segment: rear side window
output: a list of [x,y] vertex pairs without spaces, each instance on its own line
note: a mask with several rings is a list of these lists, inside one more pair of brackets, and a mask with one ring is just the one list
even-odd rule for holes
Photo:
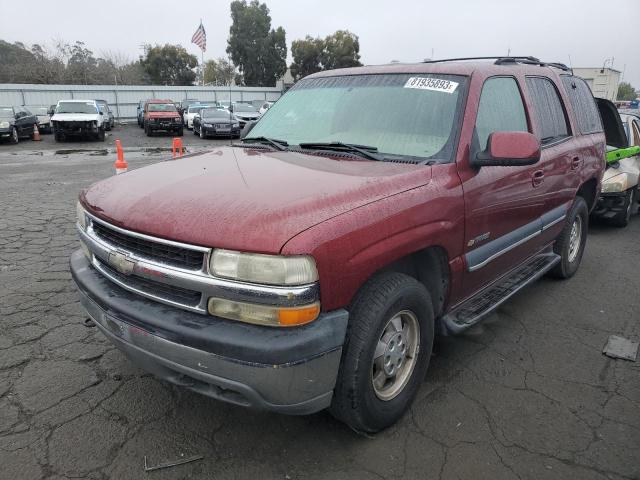
[[485,151],[489,135],[494,132],[509,131],[528,131],[527,119],[520,91],[514,77],[494,77],[489,79],[484,83],[479,103],[476,125],[476,133],[480,149]]
[[569,136],[569,130],[563,105],[556,88],[552,81],[547,78],[541,77],[526,77],[526,83],[533,103],[534,111],[534,115],[538,128],[540,138],[542,145],[547,144]]
[[591,91],[585,81],[577,77],[568,75],[563,75],[562,80],[576,118],[578,130],[583,134],[602,132],[603,128],[599,112]]

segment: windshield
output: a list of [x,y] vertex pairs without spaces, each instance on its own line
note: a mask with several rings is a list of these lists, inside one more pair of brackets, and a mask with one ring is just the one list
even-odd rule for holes
[[209,108],[210,109],[206,109],[201,112],[203,118],[207,119],[211,118],[230,119],[230,115],[228,111],[224,110],[217,109],[213,109]]
[[47,115],[48,113],[48,108],[43,106],[28,106],[29,111],[36,115]]
[[65,113],[96,114],[97,112],[96,105],[92,102],[60,102],[56,109],[56,113],[62,114]]
[[332,77],[302,80],[271,106],[246,138],[265,137],[286,141],[290,145],[312,142],[340,142],[377,147],[379,153],[424,158],[435,158],[449,162],[453,155],[466,77],[460,76],[436,74],[372,74],[367,75]]
[[14,118],[14,112],[12,108],[13,107],[0,107],[0,118]]
[[151,112],[177,112],[176,108],[174,104],[167,103],[167,104],[154,103],[150,103],[148,106],[148,111]]
[[233,108],[234,112],[257,112],[257,111],[252,105],[244,104],[234,104]]

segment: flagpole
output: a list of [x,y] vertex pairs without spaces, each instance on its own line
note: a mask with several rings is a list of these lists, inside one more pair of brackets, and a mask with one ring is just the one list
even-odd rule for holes
[[201,66],[202,72],[201,70],[202,75],[201,84],[202,82],[202,87],[204,87],[204,50],[201,49],[201,58],[202,58],[201,62]]

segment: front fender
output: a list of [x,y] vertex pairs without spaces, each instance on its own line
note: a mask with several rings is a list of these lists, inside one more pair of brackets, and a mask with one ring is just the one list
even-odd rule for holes
[[453,164],[435,166],[433,179],[425,185],[384,198],[341,214],[300,233],[288,241],[282,249],[282,254],[310,254],[315,258],[319,272],[322,308],[328,310],[347,307],[358,290],[373,274],[397,260],[430,246],[444,247],[451,262],[462,254],[464,238],[464,209],[462,189]]

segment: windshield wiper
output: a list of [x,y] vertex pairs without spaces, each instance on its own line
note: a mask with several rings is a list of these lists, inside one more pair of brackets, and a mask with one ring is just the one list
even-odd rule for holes
[[282,151],[287,149],[288,144],[286,141],[262,136],[254,137],[246,138],[241,141],[244,143],[255,143],[268,144],[272,146],[278,150]]
[[382,161],[383,157],[374,153],[378,151],[377,147],[339,142],[335,141],[333,142],[314,142],[300,143],[299,147],[304,149],[327,150],[344,151],[352,153],[356,153],[363,157],[371,160]]

